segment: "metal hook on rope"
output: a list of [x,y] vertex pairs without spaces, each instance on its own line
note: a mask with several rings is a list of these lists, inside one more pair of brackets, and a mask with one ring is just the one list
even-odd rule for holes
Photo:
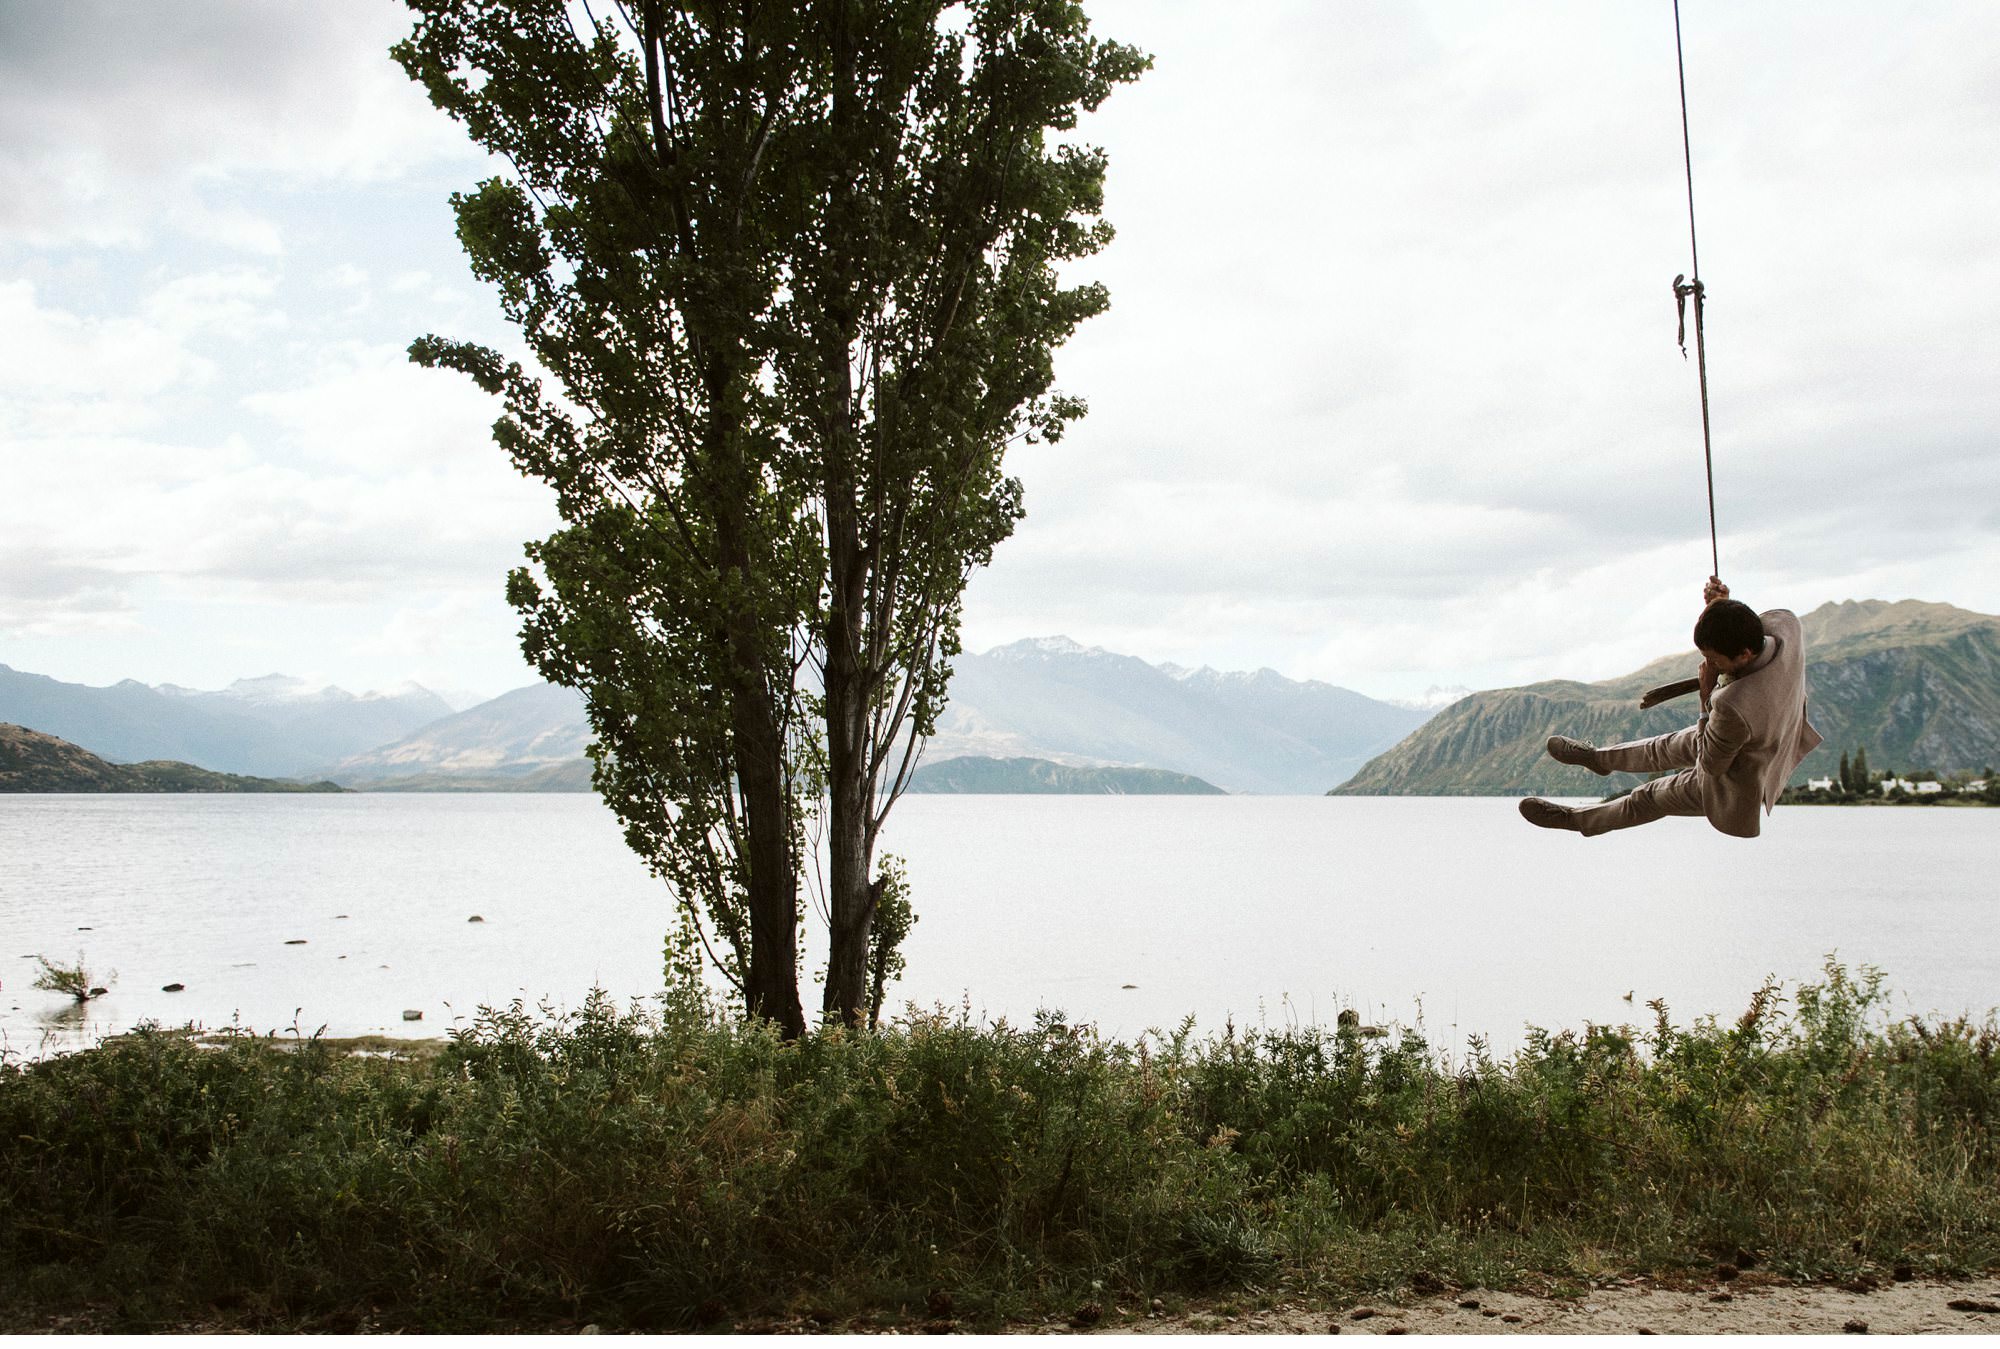
[[1689,295],[1695,298],[1698,313],[1697,317],[1699,326],[1699,313],[1705,289],[1699,279],[1689,282],[1684,274],[1677,274],[1673,280],[1673,291],[1676,299],[1678,320],[1677,341],[1684,359],[1687,355],[1686,342],[1686,305]]

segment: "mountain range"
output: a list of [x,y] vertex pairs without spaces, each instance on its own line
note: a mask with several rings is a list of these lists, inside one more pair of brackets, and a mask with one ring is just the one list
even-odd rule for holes
[[[1228,791],[1318,794],[1423,722],[1431,711],[1399,707],[1317,681],[1292,681],[1270,670],[1241,674],[1160,666],[1058,637],[1028,640],[956,659],[949,704],[923,757],[927,766],[957,759],[1035,759],[1078,768],[1142,768],[1195,777]],[[590,735],[580,695],[542,683],[422,727],[399,741],[323,766],[324,776],[368,789],[588,790],[591,768],[583,757]],[[974,770],[963,765],[932,783],[971,781]],[[1045,776],[1047,781],[1082,784],[1084,776]]]
[[[1794,782],[1833,775],[1840,755],[1865,747],[1870,764],[1881,770],[1982,771],[2000,762],[2000,618],[1916,600],[1871,601],[1828,603],[1801,618],[1807,650],[1809,716],[1825,742],[1798,767]],[[1602,795],[1608,780],[1546,758],[1545,738],[1560,733],[1602,745],[1670,731],[1691,722],[1699,712],[1692,697],[1640,712],[1636,700],[1645,689],[1692,674],[1696,658],[1692,652],[1663,658],[1620,678],[1591,683],[1558,680],[1476,693],[1453,704],[1336,789],[1338,794],[1401,795]]]
[[226,773],[279,777],[309,776],[332,763],[396,739],[453,712],[442,697],[415,684],[359,696],[335,687],[314,687],[283,674],[240,680],[221,691],[193,691],[169,684],[152,687],[131,679],[106,687],[72,684],[0,665],[0,719],[75,743],[112,762],[179,761]]
[[[1560,732],[1602,744],[1677,728],[1695,715],[1691,698],[1642,713],[1635,704],[1642,689],[1691,673],[1692,653],[1663,658],[1620,678],[1593,683],[1559,680],[1471,694],[1438,706],[1401,707],[1318,681],[1294,681],[1268,669],[1239,673],[1161,665],[1054,636],[957,657],[949,701],[923,762],[942,771],[950,760],[1037,760],[1078,769],[1144,769],[1187,776],[1230,792],[1308,794],[1602,794],[1605,780],[1546,759],[1545,737]],[[359,696],[271,675],[209,693],[128,681],[101,689],[0,668],[0,719],[65,739],[113,763],[171,759],[233,774],[330,780],[366,790],[588,791],[590,731],[578,693],[535,683],[456,713],[434,692],[415,686]],[[1827,604],[1805,616],[1812,717],[1827,743],[1800,767],[1798,778],[1829,775],[1842,752],[1864,747],[1877,769],[1979,772],[2000,762],[2000,619],[1938,603],[1866,601]],[[1035,789],[1102,790],[1120,778],[961,762],[932,778],[933,789],[966,790],[1002,779]]]
[[1193,775],[1232,793],[1320,794],[1421,725],[1436,709],[1401,707],[1320,681],[1295,681],[1268,669],[1242,673],[1159,665],[1056,637],[1026,640],[956,659],[947,707],[925,752],[926,762],[965,756],[1042,759],[1076,765],[1146,767]]
[[429,723],[396,740],[345,758],[325,769],[326,777],[367,790],[582,791],[590,790],[592,766],[585,754],[592,739],[581,694],[546,682],[520,688],[466,710]]
[[[1029,640],[956,659],[949,706],[923,758],[931,766],[954,758],[1036,759],[1077,768],[1147,769],[1192,777],[1230,792],[1319,794],[1425,721],[1435,708],[1398,706],[1318,681],[1292,681],[1268,669],[1240,674],[1158,665],[1057,637]],[[111,760],[178,759],[233,772],[329,779],[366,790],[589,790],[589,732],[582,698],[572,690],[536,683],[454,714],[435,693],[415,687],[358,697],[336,689],[311,690],[280,675],[244,681],[212,694],[128,681],[105,689],[77,685],[0,668],[0,718],[58,735]],[[1036,780],[1081,784],[1086,776],[1044,774]],[[969,782],[964,766],[938,781]]]

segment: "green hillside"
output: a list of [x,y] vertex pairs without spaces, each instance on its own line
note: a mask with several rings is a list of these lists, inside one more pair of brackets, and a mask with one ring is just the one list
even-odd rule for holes
[[[2000,619],[1926,601],[1851,601],[1825,605],[1802,618],[1807,641],[1810,715],[1826,742],[1802,764],[1793,781],[1834,773],[1841,752],[1865,746],[1871,765],[1888,771],[1982,772],[2000,762]],[[1556,681],[1477,693],[1447,708],[1391,750],[1372,760],[1334,795],[1600,795],[1609,787],[1637,780],[1621,774],[1608,779],[1549,761],[1542,748],[1549,734],[1566,734],[1601,745],[1661,733],[1689,723],[1698,712],[1692,697],[1641,713],[1635,702],[1645,688],[1692,674],[1697,657],[1692,652],[1663,658],[1620,678],[1590,684]]]
[[1219,795],[1225,792],[1202,779],[1184,774],[1148,768],[1066,765],[1035,758],[997,758],[966,755],[923,766],[913,774],[908,789],[911,793],[973,794]]
[[336,792],[343,790],[331,782],[308,784],[214,772],[176,761],[158,760],[126,765],[113,764],[67,741],[11,724],[0,723],[0,793],[257,793]]
[[587,759],[576,759],[519,772],[426,772],[397,777],[354,777],[349,790],[367,792],[440,793],[585,793],[593,791],[593,764]]

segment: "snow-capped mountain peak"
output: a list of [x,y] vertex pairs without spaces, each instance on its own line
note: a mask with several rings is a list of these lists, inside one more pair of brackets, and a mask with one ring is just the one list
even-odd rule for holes
[[1006,660],[1013,659],[1087,656],[1107,654],[1101,648],[1084,646],[1065,636],[1028,638],[994,648],[984,653],[985,657]]
[[238,679],[221,692],[230,697],[259,705],[279,705],[321,701],[350,700],[355,696],[332,685],[314,684],[304,679],[279,673],[273,673],[264,676]]

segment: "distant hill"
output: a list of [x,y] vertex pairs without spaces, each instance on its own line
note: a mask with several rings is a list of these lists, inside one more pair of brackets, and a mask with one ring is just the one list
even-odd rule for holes
[[1034,758],[993,758],[981,756],[963,756],[921,766],[912,776],[907,791],[919,794],[1093,794],[1116,795],[1221,795],[1223,790],[1194,776],[1156,769],[1065,765]]
[[487,772],[424,772],[378,778],[349,776],[355,790],[370,792],[493,792],[516,793],[553,792],[589,792],[593,790],[593,766],[587,758],[578,758],[521,772],[498,770]]
[[[360,697],[277,675],[239,681],[225,690],[206,692],[127,681],[105,689],[71,684],[0,667],[0,716],[63,737],[111,761],[173,759],[268,776],[327,778],[363,790],[451,791],[589,791],[591,731],[580,694],[536,683],[454,714],[437,694],[414,686]],[[1243,674],[1160,665],[1049,637],[958,657],[945,713],[925,755],[933,765],[952,758],[1037,759],[1070,766],[1145,769],[1197,778],[1223,791],[1319,794],[1426,721],[1436,707],[1400,707],[1319,681],[1294,681],[1267,669]]]
[[[1935,603],[1867,601],[1827,604],[1802,618],[1807,645],[1810,717],[1826,740],[1800,767],[1793,781],[1832,774],[1841,753],[1865,746],[1871,766],[1887,770],[1981,771],[2000,762],[2000,618]],[[1401,744],[1367,764],[1338,794],[1405,795],[1598,795],[1631,777],[1603,778],[1549,761],[1542,748],[1549,734],[1566,734],[1601,745],[1668,731],[1690,723],[1699,712],[1692,697],[1641,713],[1635,702],[1646,687],[1692,674],[1696,657],[1691,652],[1662,658],[1622,678],[1592,683],[1553,681],[1475,694],[1448,707]]]
[[[957,659],[946,711],[925,755],[933,767],[954,758],[1035,759],[1077,767],[1145,768],[1199,779],[1221,790],[1318,794],[1425,721],[1435,710],[1398,707],[1325,683],[1289,680],[1269,670],[1242,674],[1161,666],[1057,638],[1026,641]],[[423,727],[399,741],[317,767],[319,773],[363,790],[590,790],[590,767],[583,755],[592,738],[580,694],[540,683]]]
[[955,660],[949,701],[927,753],[933,760],[965,756],[1039,758],[1063,763],[1148,767],[1197,776],[1229,792],[1320,794],[1425,722],[1433,710],[1398,707],[1331,684],[1289,679],[1268,669],[1242,674],[1161,666],[1056,637],[1026,640]]
[[162,759],[202,764],[231,773],[290,777],[404,736],[452,711],[439,696],[416,685],[358,696],[337,688],[315,688],[281,674],[239,681],[222,691],[196,691],[165,684],[154,688],[131,679],[106,687],[73,684],[0,666],[0,721],[27,726],[69,741],[115,763]]
[[590,790],[591,766],[585,755],[592,738],[581,695],[572,690],[544,682],[517,689],[457,714],[438,719],[397,740],[348,757],[321,769],[326,777],[363,790],[504,790],[537,791]]
[[343,789],[330,782],[306,784],[215,772],[174,761],[151,761],[123,765],[113,764],[67,741],[13,724],[0,723],[0,793],[267,793],[338,792]]

